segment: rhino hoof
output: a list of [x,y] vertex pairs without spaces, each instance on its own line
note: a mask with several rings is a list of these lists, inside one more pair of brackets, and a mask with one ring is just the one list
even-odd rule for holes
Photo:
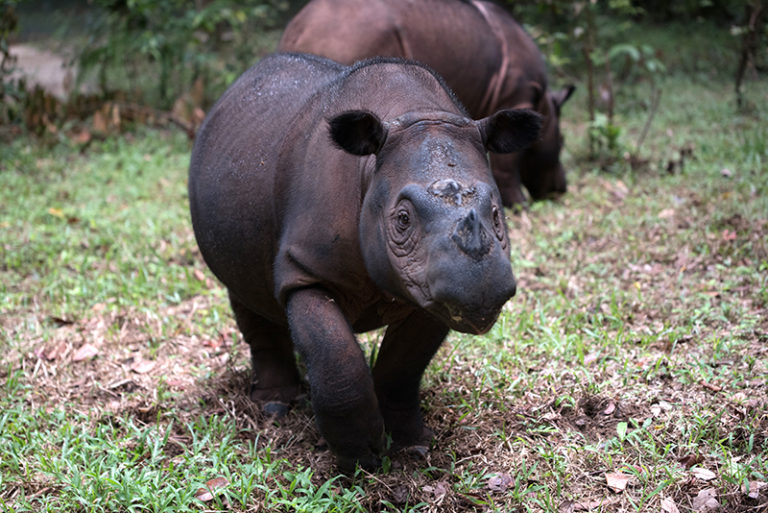
[[405,452],[410,456],[413,456],[422,459],[426,459],[429,452],[429,447],[425,445],[412,445],[405,448]]
[[262,410],[264,414],[278,418],[282,418],[288,413],[289,409],[289,404],[279,401],[270,401],[263,404]]

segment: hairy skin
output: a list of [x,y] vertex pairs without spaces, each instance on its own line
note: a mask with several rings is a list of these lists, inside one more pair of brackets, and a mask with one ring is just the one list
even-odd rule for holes
[[559,159],[564,140],[559,129],[560,109],[573,92],[573,85],[557,91],[548,89],[546,66],[533,40],[507,12],[492,2],[476,0],[311,0],[287,26],[278,47],[281,51],[296,51],[320,55],[345,64],[376,56],[402,57],[425,63],[443,76],[474,119],[486,117],[503,108],[530,108],[542,115],[543,124],[540,139],[522,152],[491,155],[491,166],[505,206],[521,205],[527,201],[520,185],[525,185],[532,199],[540,199],[566,191],[566,173]]
[[[302,390],[294,350],[305,364],[317,424],[343,470],[378,467],[384,429],[389,430],[398,445],[424,444],[429,435],[419,411],[418,390],[423,371],[450,329],[479,334],[491,328],[505,302],[516,292],[509,257],[509,242],[499,194],[488,165],[485,151],[518,151],[537,138],[541,118],[531,111],[505,110],[478,121],[471,121],[438,77],[418,64],[389,59],[368,61],[349,68],[319,57],[278,53],[265,58],[238,79],[211,110],[196,139],[190,166],[189,197],[194,233],[206,263],[227,288],[238,326],[252,351],[253,380],[249,394],[269,412],[280,413]],[[368,367],[354,333],[388,325],[374,369]]]

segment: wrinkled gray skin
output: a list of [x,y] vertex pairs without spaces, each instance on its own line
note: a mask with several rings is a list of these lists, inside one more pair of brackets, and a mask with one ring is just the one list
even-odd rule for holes
[[[573,85],[557,91],[548,89],[546,66],[532,38],[503,8],[488,1],[444,0],[312,0],[288,24],[279,43],[279,50],[310,53],[324,56],[345,64],[376,56],[391,56],[411,59],[427,64],[444,78],[474,119],[488,116],[501,108],[530,108],[542,114],[543,124],[540,139],[522,152],[491,156],[491,166],[505,206],[521,205],[527,201],[520,184],[525,185],[532,199],[541,199],[566,191],[566,173],[560,161],[563,139],[559,127],[560,109],[573,92]],[[504,74],[497,102],[483,101],[497,73]],[[494,21],[492,27],[481,9]],[[508,66],[502,65],[506,53]]]
[[[296,397],[301,386],[293,351],[297,350],[305,365],[317,424],[344,471],[358,463],[368,468],[377,467],[385,427],[399,445],[423,443],[428,436],[419,409],[418,390],[422,372],[450,329],[479,334],[490,329],[505,302],[516,292],[509,256],[509,243],[500,197],[489,168],[485,151],[514,152],[536,139],[541,121],[530,111],[503,111],[480,121],[471,121],[437,77],[419,65],[392,60],[376,60],[348,68],[313,56],[277,54],[265,58],[239,78],[210,111],[196,139],[190,166],[189,193],[193,229],[206,264],[228,289],[238,326],[251,349],[254,378],[250,396],[271,409]],[[353,333],[388,325],[374,368],[370,370]]]

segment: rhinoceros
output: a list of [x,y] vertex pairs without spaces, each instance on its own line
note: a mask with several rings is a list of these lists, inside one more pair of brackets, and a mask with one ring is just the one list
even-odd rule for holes
[[[488,331],[516,287],[509,257],[510,246],[501,199],[490,170],[486,152],[507,153],[519,150],[537,139],[541,117],[529,110],[502,110],[478,121],[471,120],[439,77],[419,64],[393,59],[373,59],[348,67],[320,57],[296,54],[274,54],[261,60],[232,84],[207,115],[194,144],[189,171],[189,199],[194,232],[204,261],[227,289],[238,328],[250,347],[253,373],[250,395],[267,409],[290,403],[303,388],[293,351],[303,360],[316,422],[342,470],[377,467],[385,427],[398,445],[414,445],[430,435],[419,410],[419,384],[425,367],[451,329],[476,334]],[[369,367],[354,333],[387,326],[373,369]]]
[[413,59],[426,64],[442,75],[475,119],[488,116],[501,108],[529,108],[541,113],[543,120],[541,138],[522,152],[491,156],[492,169],[505,206],[521,205],[527,202],[520,183],[526,187],[532,199],[540,199],[566,191],[566,175],[559,156],[564,143],[559,126],[561,107],[574,91],[572,84],[558,91],[549,90],[545,63],[533,39],[503,8],[489,1],[472,0],[312,0],[288,24],[279,43],[278,50],[303,52],[321,55],[346,64],[374,56],[393,56]]

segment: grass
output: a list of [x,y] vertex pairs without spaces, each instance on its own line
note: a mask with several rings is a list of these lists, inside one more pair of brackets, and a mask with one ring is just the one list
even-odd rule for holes
[[[50,146],[24,137],[0,149],[0,487],[0,511],[658,511],[672,504],[682,512],[696,510],[701,492],[712,489],[722,511],[756,511],[768,509],[768,129],[768,83],[764,78],[748,83],[748,96],[755,108],[739,113],[733,105],[730,77],[673,72],[661,81],[663,101],[635,169],[621,158],[600,164],[586,160],[585,98],[582,90],[565,108],[570,190],[560,201],[539,203],[509,219],[519,291],[492,330],[482,338],[452,334],[428,369],[423,386],[423,410],[437,438],[425,458],[402,452],[388,455],[383,473],[337,476],[330,453],[319,438],[308,403],[302,401],[279,423],[258,413],[243,392],[248,378],[248,355],[235,328],[224,291],[202,264],[188,221],[185,184],[190,145],[179,133],[147,130],[81,147],[63,137]],[[633,147],[647,116],[641,102],[629,101],[616,114],[625,147]],[[624,85],[625,98],[647,98],[646,84]],[[609,476],[616,473],[627,486],[614,492],[608,485]],[[371,333],[360,338],[369,353],[379,336]]]

